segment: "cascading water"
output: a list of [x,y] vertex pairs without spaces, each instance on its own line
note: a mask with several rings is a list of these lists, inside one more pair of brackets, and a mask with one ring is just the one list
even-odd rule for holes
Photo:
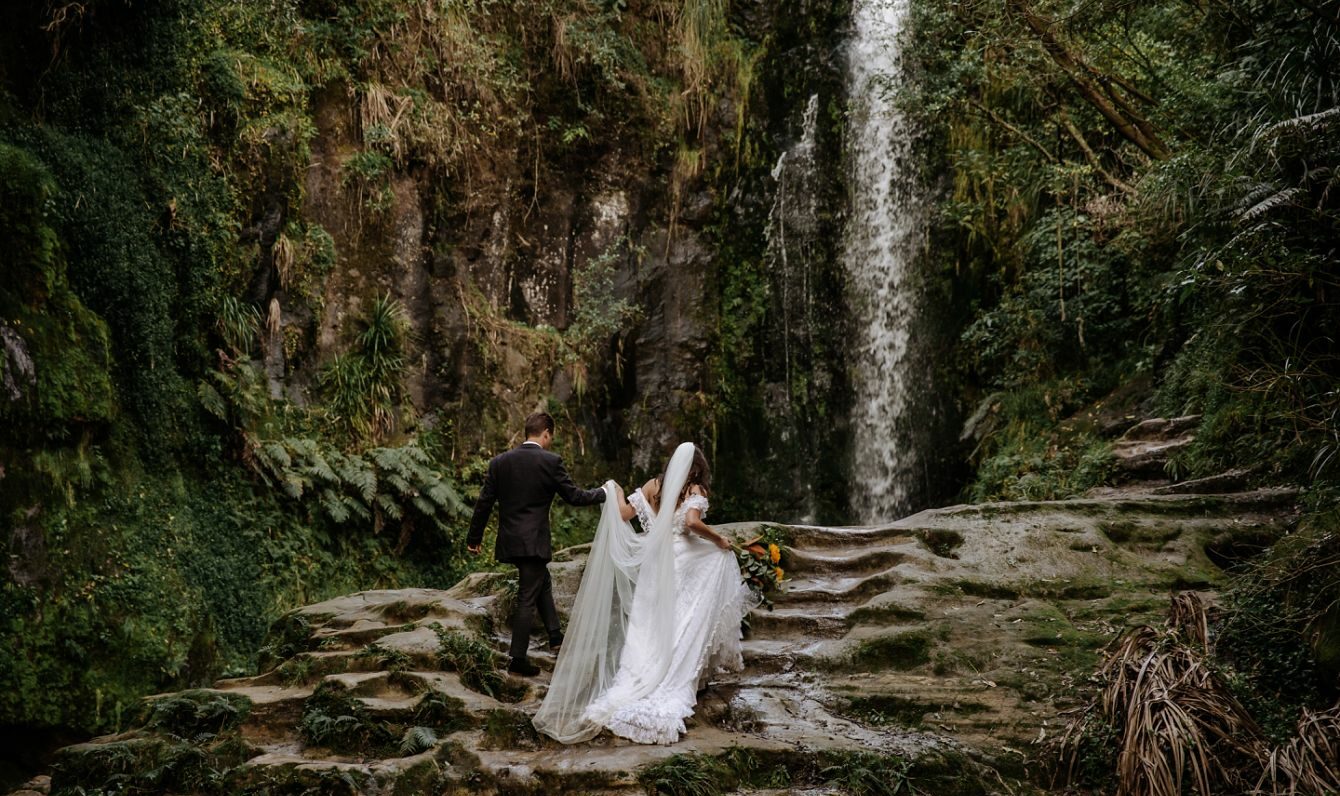
[[[765,233],[767,243],[766,256],[773,282],[780,325],[779,334],[785,366],[781,381],[769,396],[769,408],[789,421],[778,425],[783,442],[789,442],[798,421],[793,402],[794,370],[811,370],[808,354],[814,347],[814,298],[811,271],[817,258],[815,246],[819,236],[818,224],[819,167],[817,147],[818,94],[809,97],[801,117],[799,138],[780,154],[771,172],[776,187]],[[814,522],[816,515],[812,485],[807,479],[796,486],[803,492],[797,495],[801,522]]]
[[917,357],[915,333],[920,309],[920,289],[913,269],[926,231],[926,202],[919,185],[912,150],[914,128],[895,104],[894,95],[905,79],[900,40],[909,18],[909,0],[854,0],[847,76],[850,113],[846,139],[851,205],[843,256],[853,310],[855,355],[852,365],[854,399],[852,411],[853,453],[852,509],[863,522],[886,520],[908,512],[921,492],[923,429],[919,428],[918,408],[930,385],[924,362]]
[[813,303],[810,287],[810,261],[813,257],[812,247],[817,231],[817,168],[816,148],[818,95],[810,95],[802,116],[800,140],[781,153],[771,172],[777,187],[765,234],[767,239],[767,255],[780,297],[783,351],[786,367],[785,384],[792,384],[792,342],[811,342],[808,338],[812,330],[811,315]]

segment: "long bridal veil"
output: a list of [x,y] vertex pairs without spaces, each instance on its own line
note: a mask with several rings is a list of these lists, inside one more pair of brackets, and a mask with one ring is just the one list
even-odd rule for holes
[[[671,661],[675,627],[675,565],[672,520],[694,456],[694,444],[684,442],[674,452],[662,483],[660,508],[646,534],[639,535],[620,515],[612,481],[605,484],[607,496],[547,695],[533,720],[536,729],[563,743],[574,743],[594,738],[619,706],[649,695],[664,678]],[[618,695],[608,693],[622,664],[624,672],[618,683]]]

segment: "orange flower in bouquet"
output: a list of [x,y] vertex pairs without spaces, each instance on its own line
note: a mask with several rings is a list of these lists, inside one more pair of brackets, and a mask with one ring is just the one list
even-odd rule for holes
[[745,583],[752,589],[762,605],[772,608],[770,595],[780,590],[786,572],[781,565],[785,549],[785,540],[780,530],[770,526],[760,535],[736,547],[737,557]]

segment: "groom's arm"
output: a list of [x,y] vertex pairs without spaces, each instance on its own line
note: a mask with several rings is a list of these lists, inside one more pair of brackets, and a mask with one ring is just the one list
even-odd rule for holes
[[556,469],[554,475],[556,482],[558,495],[567,503],[574,506],[583,506],[601,504],[606,500],[606,494],[603,488],[584,490],[577,487],[566,470],[561,458],[556,458],[555,465]]
[[472,552],[477,552],[482,543],[484,532],[492,511],[496,498],[494,472],[494,464],[490,462],[482,488],[475,507],[466,542],[467,549]]

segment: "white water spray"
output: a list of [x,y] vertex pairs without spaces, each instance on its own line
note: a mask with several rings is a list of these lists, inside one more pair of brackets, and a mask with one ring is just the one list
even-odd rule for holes
[[811,345],[813,299],[810,277],[813,242],[817,234],[817,117],[819,96],[810,95],[801,119],[801,134],[799,140],[781,153],[771,172],[777,187],[766,230],[767,256],[780,295],[783,353],[785,360],[785,385],[792,385],[793,343]]
[[852,209],[847,228],[844,257],[854,317],[853,385],[855,397],[852,413],[853,445],[852,507],[863,522],[890,520],[910,510],[922,476],[922,429],[918,429],[917,406],[930,384],[916,353],[914,336],[921,296],[913,268],[925,234],[927,204],[919,186],[912,148],[914,129],[894,103],[894,94],[906,79],[900,41],[909,19],[909,0],[855,0],[847,77],[850,112],[846,141]]

